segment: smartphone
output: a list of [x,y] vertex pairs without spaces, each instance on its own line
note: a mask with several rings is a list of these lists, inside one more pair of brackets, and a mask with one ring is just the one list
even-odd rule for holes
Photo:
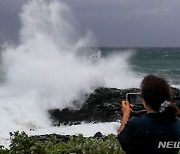
[[127,93],[126,96],[126,100],[131,104],[143,104],[142,99],[140,93]]

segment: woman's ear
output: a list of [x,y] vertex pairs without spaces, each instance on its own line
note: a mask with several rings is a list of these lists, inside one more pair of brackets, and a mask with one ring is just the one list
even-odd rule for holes
[[146,111],[149,109],[149,105],[146,103],[144,99],[142,99],[143,105]]
[[151,105],[147,104],[143,99],[143,105],[146,111],[149,112],[154,112],[154,110],[149,106]]
[[146,103],[143,98],[143,105],[146,110]]

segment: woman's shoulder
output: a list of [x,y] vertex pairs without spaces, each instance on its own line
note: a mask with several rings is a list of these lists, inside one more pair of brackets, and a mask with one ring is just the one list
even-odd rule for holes
[[149,118],[147,114],[145,114],[139,117],[131,117],[128,121],[126,125],[126,128],[130,128],[137,131],[137,132],[142,131],[151,125],[151,121],[150,123],[151,120]]
[[141,115],[143,116],[137,117],[131,117],[128,122],[131,124],[135,124],[144,123],[148,123],[152,120],[150,116],[146,113],[146,114]]
[[172,124],[176,123],[180,123],[180,118],[176,119],[177,120],[169,121],[168,122],[163,118],[165,117],[162,117],[160,113],[156,112],[152,112],[154,113],[146,113],[139,117],[131,117],[133,118],[129,119],[129,122],[134,123],[140,123],[142,122],[147,123],[152,122],[156,123],[155,122],[161,123],[165,122],[163,123],[172,123]]
[[128,121],[128,125],[132,127],[134,127],[134,129],[136,129],[140,131],[144,131],[145,129],[145,131],[156,132],[162,131],[169,132],[173,132],[173,131],[177,133],[180,133],[180,119],[174,120],[176,121],[168,122],[164,121],[159,118],[159,113],[149,113],[145,114],[140,117],[133,117]]

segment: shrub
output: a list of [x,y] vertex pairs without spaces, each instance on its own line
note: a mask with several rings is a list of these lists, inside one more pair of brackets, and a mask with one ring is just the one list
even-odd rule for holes
[[70,136],[70,138],[67,142],[63,142],[60,138],[59,140],[55,135],[50,135],[50,137],[45,140],[41,141],[36,137],[30,137],[24,132],[13,132],[15,133],[10,133],[10,137],[11,141],[10,148],[9,150],[4,148],[2,145],[0,148],[0,154],[27,154],[25,153],[32,154],[58,154],[65,153],[96,154],[122,154],[123,152],[119,143],[117,140],[115,135],[108,135],[107,137],[98,139],[94,138],[84,138],[83,135],[74,136]]
[[[105,137],[97,139],[95,138],[84,138],[83,135],[74,136],[70,136],[69,141],[68,139],[65,143],[60,139],[58,139],[56,135],[50,135],[48,138],[41,140],[36,136],[32,137],[30,137],[24,132],[15,132],[10,134],[11,143],[9,149],[7,149],[2,146],[0,146],[0,154],[66,154],[70,153],[77,154],[124,154],[119,143],[116,138],[116,136],[111,134]],[[179,153],[177,154],[180,154],[180,150]]]

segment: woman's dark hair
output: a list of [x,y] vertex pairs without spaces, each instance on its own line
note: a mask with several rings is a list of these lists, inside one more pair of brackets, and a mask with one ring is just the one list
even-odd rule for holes
[[[148,75],[143,79],[140,87],[141,89],[141,93],[142,97],[145,101],[145,103],[149,105],[153,110],[159,112],[161,105],[161,104],[165,102],[165,101],[170,102],[172,98],[172,94],[170,85],[168,84],[166,80],[160,77],[153,75]],[[179,112],[179,111],[175,104],[171,103],[165,108],[165,110],[161,113],[169,119],[174,119],[178,116]]]

